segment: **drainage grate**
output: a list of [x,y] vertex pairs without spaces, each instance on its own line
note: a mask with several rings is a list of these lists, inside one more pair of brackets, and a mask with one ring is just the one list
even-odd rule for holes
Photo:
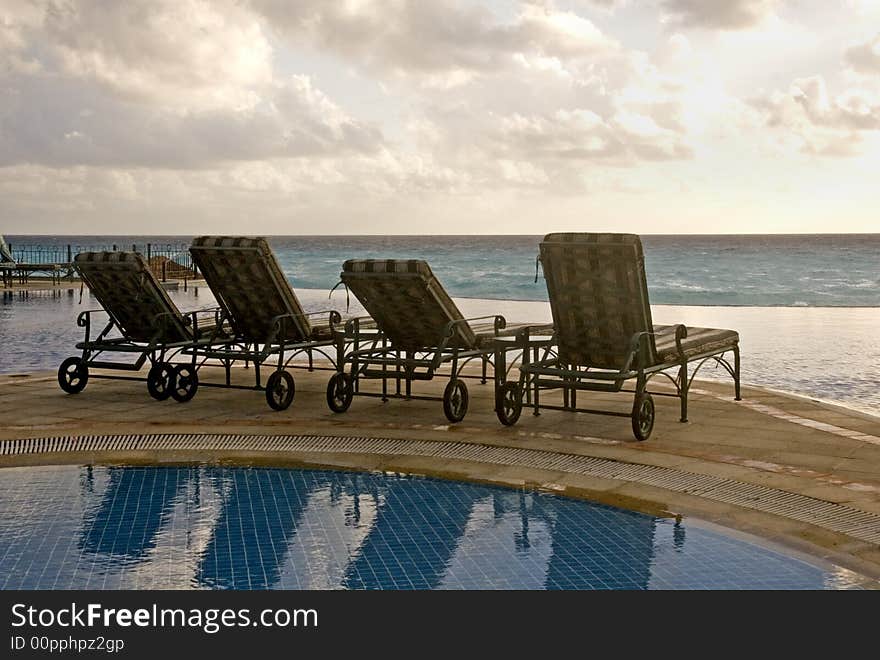
[[806,496],[749,483],[663,467],[621,462],[607,459],[546,451],[466,443],[358,437],[279,435],[159,434],[39,438],[0,441],[0,456],[50,453],[86,452],[195,451],[209,454],[230,451],[278,453],[329,453],[427,457],[462,460],[494,465],[526,467],[643,484],[776,515],[844,534],[863,541],[880,545],[880,515]]

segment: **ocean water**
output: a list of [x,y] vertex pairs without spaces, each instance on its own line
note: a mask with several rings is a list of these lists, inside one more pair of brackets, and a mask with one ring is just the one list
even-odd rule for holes
[[[880,234],[860,235],[681,236],[643,235],[650,296],[653,304],[697,306],[880,307]],[[342,263],[348,258],[425,258],[453,296],[508,300],[547,300],[546,288],[540,279],[535,283],[535,260],[541,236],[392,236],[268,237],[286,275],[299,288],[326,290],[337,284]],[[47,260],[55,260],[65,256],[67,244],[74,250],[116,245],[127,250],[134,244],[143,252],[148,242],[183,260],[191,237],[169,236],[12,236],[6,236],[14,251],[31,258],[52,254]]]

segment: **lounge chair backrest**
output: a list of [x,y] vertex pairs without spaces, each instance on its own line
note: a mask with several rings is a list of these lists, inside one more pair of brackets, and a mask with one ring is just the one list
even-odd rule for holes
[[[641,241],[637,235],[602,233],[552,233],[545,236],[540,246],[540,255],[549,296],[554,324],[558,340],[560,361],[566,364],[611,369],[622,369],[628,356],[633,335],[639,332],[653,332]],[[640,356],[644,365],[656,363],[656,352],[653,337],[649,335],[644,354]]]
[[237,338],[247,341],[262,342],[273,332],[275,318],[284,315],[293,315],[282,323],[280,335],[274,341],[295,342],[307,341],[311,335],[311,325],[267,241],[263,238],[219,236],[203,236],[193,240],[190,250],[193,260],[228,318]]
[[[427,262],[420,260],[385,260],[368,259],[364,260],[349,260],[344,263],[340,279],[355,295],[394,347],[404,350],[414,350],[441,346],[448,322],[465,319],[443,287],[433,274]],[[454,337],[446,344],[450,347],[471,348],[476,345],[476,336],[468,324],[464,322],[457,324]]]
[[0,263],[14,263],[15,260],[8,246],[5,241],[4,237],[0,234]]
[[[135,252],[116,251],[112,252],[86,252],[75,255],[74,265],[84,283],[127,337],[136,342],[148,342],[154,339],[164,343],[186,341],[191,338],[191,333],[183,317],[165,290],[156,279],[142,256]],[[158,315],[166,315],[161,320]]]

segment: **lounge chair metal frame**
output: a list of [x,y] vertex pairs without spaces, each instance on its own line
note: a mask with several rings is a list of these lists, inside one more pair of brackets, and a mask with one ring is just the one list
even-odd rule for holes
[[[85,388],[90,378],[124,380],[146,382],[150,395],[157,400],[172,398],[180,402],[187,401],[195,394],[197,364],[172,363],[173,359],[181,355],[188,349],[224,344],[229,340],[221,328],[219,309],[205,309],[184,313],[180,312],[158,283],[140,253],[119,252],[77,254],[75,266],[83,282],[101,302],[105,309],[83,311],[77,317],[77,326],[84,329],[84,339],[75,346],[82,354],[64,359],[58,371],[58,381],[61,388],[69,394],[79,393]],[[124,310],[118,297],[107,288],[120,285],[119,275],[135,276],[138,280],[134,300],[127,300]],[[148,361],[151,367],[146,377],[91,373],[93,369],[138,373]],[[120,354],[133,357],[134,361],[114,361],[106,359],[107,354]],[[103,268],[115,270],[115,276],[103,280],[97,271]],[[142,306],[152,305],[152,311],[146,311],[145,316],[134,314]],[[95,327],[103,328],[93,337]]]
[[[335,310],[304,312],[267,242],[262,238],[219,236],[204,236],[194,240],[190,248],[191,256],[220,304],[220,325],[229,329],[233,340],[221,346],[195,346],[184,348],[184,353],[203,364],[211,362],[225,368],[225,388],[264,390],[267,403],[273,410],[283,410],[290,406],[295,396],[295,380],[288,370],[297,369],[337,371],[346,351],[346,343],[342,325],[342,316]],[[231,382],[231,368],[236,362],[254,368],[254,386],[236,385]],[[326,317],[325,334],[319,339],[313,338],[311,320],[317,317]],[[265,365],[272,369],[264,385],[262,381],[262,369]],[[330,366],[316,365],[315,356],[328,361]],[[307,358],[305,365],[294,362],[303,356]]]
[[[705,350],[686,345],[689,328],[680,324],[672,326],[652,326],[641,245],[637,236],[614,234],[549,234],[542,243],[540,260],[547,269],[548,260],[553,258],[550,247],[557,249],[583,249],[578,258],[593,259],[590,267],[595,268],[602,257],[596,254],[606,249],[605,258],[615,254],[627,263],[617,263],[610,269],[615,272],[603,285],[623,287],[622,298],[628,297],[637,310],[630,323],[616,321],[617,325],[642,325],[653,330],[640,330],[620,339],[625,351],[616,350],[614,359],[609,359],[607,350],[596,350],[598,365],[587,359],[591,351],[586,327],[572,332],[571,327],[580,324],[562,308],[558,300],[561,276],[554,271],[548,281],[556,331],[540,358],[520,365],[520,379],[503,384],[496,392],[496,414],[504,425],[514,425],[521,414],[524,396],[536,417],[543,410],[556,410],[630,418],[634,436],[639,440],[646,440],[653,430],[655,414],[653,396],[675,397],[680,400],[680,422],[688,422],[688,393],[697,374],[707,362],[722,367],[734,380],[735,400],[741,400],[740,375],[740,356],[738,336],[729,331],[711,331],[724,334],[722,340],[707,344]],[[606,392],[624,392],[634,394],[632,409],[628,412],[578,406],[577,395],[579,391]],[[648,390],[649,381],[662,374],[672,385],[675,391]],[[541,391],[562,390],[562,405],[542,403]],[[675,342],[661,356],[657,348],[657,338]],[[560,321],[568,326],[568,337],[560,337]],[[603,342],[602,332],[596,332],[596,343]],[[625,383],[635,381],[633,389],[625,389]],[[523,342],[528,347],[531,338],[523,337]],[[569,278],[573,281],[584,282],[582,278]],[[608,301],[610,307],[621,301]],[[696,368],[688,370],[693,362]]]
[[30,275],[34,273],[43,273],[48,275],[52,284],[56,285],[60,284],[62,279],[69,269],[66,265],[53,263],[37,264],[29,263],[7,262],[0,262],[0,280],[4,287],[11,288],[17,283],[22,286],[27,285],[30,281]]
[[[286,370],[292,369],[321,370],[335,371],[345,351],[345,343],[341,325],[342,318],[338,311],[329,310],[298,315],[287,314],[275,316],[272,320],[273,328],[261,341],[244,341],[238,338],[221,345],[193,345],[184,348],[182,352],[189,356],[200,365],[223,366],[225,374],[225,383],[203,383],[204,385],[232,389],[264,391],[268,405],[275,410],[284,410],[291,405],[295,392],[294,379]],[[278,337],[283,336],[285,327],[296,317],[301,319],[326,315],[335,338],[324,341],[293,342],[279,341]],[[254,367],[254,385],[240,385],[232,383],[232,367],[241,362],[247,368]],[[219,322],[227,328],[231,318],[221,309],[219,313]],[[332,366],[322,366],[315,363],[315,355],[327,360]],[[271,372],[263,384],[262,369],[265,365]],[[307,356],[307,365],[294,363],[300,356]]]
[[[347,411],[355,396],[380,398],[384,402],[393,399],[441,401],[446,418],[453,423],[461,421],[468,411],[469,393],[464,380],[477,380],[484,385],[489,379],[488,369],[492,367],[492,379],[496,388],[503,384],[512,365],[507,365],[508,352],[517,351],[514,363],[521,358],[523,345],[518,338],[524,326],[508,329],[506,319],[499,314],[464,319],[423,260],[350,260],[343,266],[342,281],[361,301],[375,324],[366,329],[361,328],[362,318],[350,319],[345,326],[345,337],[352,345],[339,370],[328,382],[327,399],[329,408],[338,414]],[[392,272],[369,271],[369,277],[397,307],[389,313],[385,303],[371,299],[370,290],[358,285],[358,275],[352,269],[355,263],[378,264],[383,268],[409,268]],[[430,381],[436,378],[448,378],[442,397],[413,393],[413,382]],[[479,343],[470,324],[478,321],[491,321],[492,341],[484,337]],[[365,391],[360,387],[363,380],[381,380],[381,392]],[[424,324],[426,306],[433,313],[432,320],[444,319],[443,325]],[[464,368],[474,361],[480,361],[480,373],[467,373]],[[407,296],[413,302],[405,304]]]
[[[479,380],[482,385],[488,382],[488,366],[493,368],[493,381],[497,386],[503,382],[502,374],[496,367],[496,348],[482,349],[465,349],[448,345],[455,335],[455,326],[463,322],[491,319],[498,331],[507,325],[503,316],[494,315],[449,322],[443,331],[443,339],[437,347],[402,351],[391,346],[387,336],[377,331],[363,331],[358,328],[358,319],[350,320],[346,325],[346,338],[352,342],[352,349],[345,359],[348,371],[334,376],[328,386],[328,404],[334,412],[345,412],[351,402],[348,392],[353,396],[376,397],[386,402],[392,398],[410,400],[442,401],[445,415],[450,422],[462,421],[467,411],[469,396],[463,379]],[[414,381],[431,381],[436,377],[449,378],[443,397],[413,394],[412,386]],[[362,391],[361,380],[381,380],[382,392]],[[465,366],[479,359],[481,370],[480,374],[465,373]]]

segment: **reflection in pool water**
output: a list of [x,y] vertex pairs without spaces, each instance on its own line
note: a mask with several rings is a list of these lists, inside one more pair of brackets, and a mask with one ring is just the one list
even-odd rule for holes
[[395,589],[487,588],[500,589],[842,588],[859,585],[859,577],[845,570],[815,565],[754,543],[698,526],[546,494],[404,476],[304,470],[204,467],[166,468],[41,467],[4,469],[0,489],[0,586],[7,588],[207,588],[230,589],[302,588]]

